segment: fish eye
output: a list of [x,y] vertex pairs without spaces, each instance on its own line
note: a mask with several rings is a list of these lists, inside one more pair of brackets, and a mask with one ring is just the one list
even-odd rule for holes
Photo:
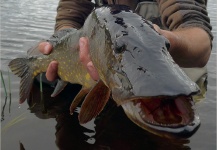
[[116,46],[114,52],[117,53],[121,53],[125,51],[126,49],[126,45],[121,45],[123,46]]

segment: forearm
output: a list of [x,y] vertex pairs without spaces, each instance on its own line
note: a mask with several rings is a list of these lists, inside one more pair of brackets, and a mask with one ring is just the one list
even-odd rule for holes
[[210,54],[212,43],[213,36],[211,32],[212,26],[211,28],[210,21],[206,8],[206,4],[204,0],[158,0],[160,13],[161,15],[161,20],[164,26],[170,30],[171,32],[163,30],[159,32],[168,38],[171,44],[171,48],[169,50],[174,59],[180,66],[185,67],[200,67],[204,66],[207,62]]
[[92,0],[60,0],[59,4],[57,8],[57,13],[56,20],[55,31],[62,29],[71,27],[76,28],[78,29],[82,27],[85,20],[94,7],[94,4],[90,1]]

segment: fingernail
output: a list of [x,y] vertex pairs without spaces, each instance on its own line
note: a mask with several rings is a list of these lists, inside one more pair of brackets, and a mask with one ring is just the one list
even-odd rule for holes
[[97,80],[97,77],[95,72],[96,72],[94,67],[90,66],[87,66],[87,71],[88,69],[89,74],[93,80]]
[[98,80],[99,78],[98,72],[97,71],[92,62],[89,62],[87,65],[87,69],[90,75],[93,80]]
[[80,47],[84,47],[84,43],[85,44],[83,40],[79,40],[79,45]]
[[48,43],[47,42],[44,48],[44,50],[45,54],[49,54],[50,50],[50,44]]
[[56,72],[58,64],[56,61],[54,64],[54,61],[51,65],[54,71],[55,70]]
[[95,71],[94,67],[92,66],[87,66],[88,71],[91,72]]

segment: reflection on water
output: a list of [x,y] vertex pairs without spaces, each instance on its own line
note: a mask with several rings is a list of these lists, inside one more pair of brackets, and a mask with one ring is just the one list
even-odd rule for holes
[[139,128],[128,119],[125,115],[122,109],[116,107],[116,105],[113,101],[109,101],[109,103],[100,115],[94,120],[93,120],[84,126],[79,125],[78,118],[77,120],[78,114],[69,115],[69,107],[71,102],[75,95],[72,95],[70,91],[77,91],[80,89],[80,85],[75,86],[69,85],[66,88],[61,94],[54,98],[51,98],[50,95],[53,91],[51,88],[44,85],[44,95],[43,99],[47,101],[41,102],[39,84],[36,80],[33,89],[33,91],[28,102],[30,108],[30,112],[35,114],[38,118],[42,119],[51,118],[55,118],[56,123],[55,130],[55,140],[57,147],[64,150],[67,149],[109,149],[111,148],[116,150],[123,149],[163,149],[167,148],[169,150],[185,150],[189,149],[188,146],[183,145],[189,143],[189,140],[185,139],[167,139],[158,137],[143,130]]
[[[127,119],[121,108],[114,107],[116,106],[111,100],[104,111],[94,120],[84,126],[80,126],[77,119],[77,112],[73,116],[69,115],[68,108],[74,95],[68,94],[72,91],[79,90],[80,86],[73,87],[70,85],[67,86],[66,90],[55,98],[49,98],[53,89],[43,85],[44,89],[43,93],[45,102],[41,100],[39,86],[38,82],[35,83],[33,89],[30,100],[19,106],[18,101],[19,81],[20,79],[11,74],[11,93],[12,99],[10,105],[9,98],[4,108],[4,119],[2,122],[2,135],[1,139],[2,145],[2,150],[17,149],[22,146],[27,150],[50,149],[87,149],[113,149],[117,150],[122,149],[130,150],[134,149],[163,150],[186,150],[190,149],[197,150],[206,150],[216,149],[216,96],[216,43],[214,43],[210,60],[208,64],[208,81],[206,99],[197,103],[197,108],[202,124],[198,131],[190,139],[164,139],[149,133],[139,128]],[[16,57],[26,55],[26,50],[42,39],[49,37],[53,32],[54,21],[56,8],[58,1],[48,0],[47,1],[41,0],[32,1],[28,0],[1,0],[1,69],[3,72],[7,92],[9,93],[8,81],[9,82],[7,65],[8,61]],[[208,7],[213,26],[213,32],[216,36],[217,19],[215,17],[217,7],[215,0],[209,0]],[[1,88],[1,109],[4,105],[5,91]]]

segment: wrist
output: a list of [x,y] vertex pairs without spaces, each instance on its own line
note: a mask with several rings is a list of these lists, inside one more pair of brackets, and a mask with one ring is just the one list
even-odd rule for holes
[[169,50],[168,50],[175,61],[178,64],[183,67],[202,67],[206,64],[208,60],[210,55],[211,47],[210,40],[208,35],[203,29],[195,27],[190,27],[192,28],[181,28],[174,31],[168,31],[162,30],[162,35],[164,35],[170,42],[171,46]]
[[160,29],[160,27],[154,24],[153,25],[154,27],[157,32],[169,40],[170,44],[170,48],[167,50],[171,53],[172,53],[177,49],[175,48],[180,47],[177,45],[180,45],[181,38],[180,38],[179,34],[178,34],[175,32],[164,30]]
[[75,28],[72,26],[62,26],[61,28],[57,29],[57,31],[70,28]]
[[169,40],[170,44],[170,48],[167,50],[171,53],[173,53],[178,49],[176,48],[180,49],[180,46],[183,47],[183,44],[181,44],[182,39],[178,33],[165,30],[161,30],[161,34]]

